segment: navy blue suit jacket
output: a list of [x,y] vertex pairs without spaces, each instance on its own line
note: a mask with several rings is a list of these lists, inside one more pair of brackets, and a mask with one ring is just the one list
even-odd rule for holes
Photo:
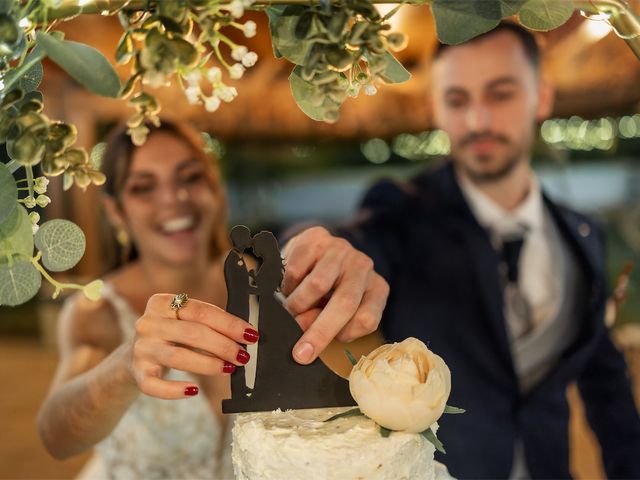
[[554,203],[545,196],[545,201],[565,240],[576,253],[590,292],[583,300],[585,314],[574,320],[580,324],[579,338],[563,353],[561,362],[527,395],[521,394],[513,364],[502,308],[503,302],[498,266],[499,258],[486,232],[474,218],[459,188],[451,164],[433,170],[402,184],[384,181],[374,186],[367,194],[356,223],[336,231],[374,259],[375,269],[390,283],[390,294],[382,322],[382,330],[387,341],[400,341],[410,336],[419,338],[446,361],[452,371],[452,390],[448,404],[465,408],[466,414],[443,416],[439,435],[448,454],[437,456],[457,478],[507,478],[511,471],[515,438],[522,438],[529,471],[533,478],[568,478],[569,472],[567,385],[575,379],[585,402],[587,417],[601,444],[605,468],[610,478],[640,478],[640,420],[632,397],[623,356],[613,347],[603,321],[606,292],[604,273],[604,247],[601,232],[589,219]]

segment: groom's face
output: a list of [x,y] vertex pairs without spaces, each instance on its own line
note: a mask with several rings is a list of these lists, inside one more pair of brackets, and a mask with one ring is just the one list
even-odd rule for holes
[[461,171],[476,182],[489,182],[503,178],[520,162],[526,162],[535,137],[536,122],[548,116],[551,106],[551,97],[539,80],[537,70],[527,56],[520,40],[513,32],[499,31],[466,44],[446,48],[434,62],[432,72],[434,121],[437,127],[443,129],[450,137],[452,157]]

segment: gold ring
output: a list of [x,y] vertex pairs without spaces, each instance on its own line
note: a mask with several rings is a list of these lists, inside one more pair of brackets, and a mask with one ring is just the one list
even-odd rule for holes
[[189,299],[188,295],[185,293],[180,293],[175,296],[171,302],[170,306],[172,310],[176,311],[176,315],[179,309],[184,307],[187,303]]

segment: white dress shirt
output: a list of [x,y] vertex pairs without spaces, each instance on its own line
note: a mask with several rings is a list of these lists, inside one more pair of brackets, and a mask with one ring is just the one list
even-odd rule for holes
[[522,236],[525,240],[520,254],[518,286],[522,295],[529,305],[534,331],[554,319],[557,314],[563,297],[564,262],[562,252],[562,240],[553,220],[545,207],[540,187],[536,178],[532,176],[530,189],[525,199],[513,211],[507,211],[495,202],[464,177],[458,178],[463,193],[476,219],[489,233],[495,249],[500,251],[503,239]]

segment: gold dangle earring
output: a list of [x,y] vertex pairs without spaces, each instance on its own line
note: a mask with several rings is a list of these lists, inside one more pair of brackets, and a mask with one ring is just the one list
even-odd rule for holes
[[127,263],[130,257],[131,253],[131,240],[127,230],[121,226],[116,228],[116,240],[120,248],[120,260],[121,264]]

